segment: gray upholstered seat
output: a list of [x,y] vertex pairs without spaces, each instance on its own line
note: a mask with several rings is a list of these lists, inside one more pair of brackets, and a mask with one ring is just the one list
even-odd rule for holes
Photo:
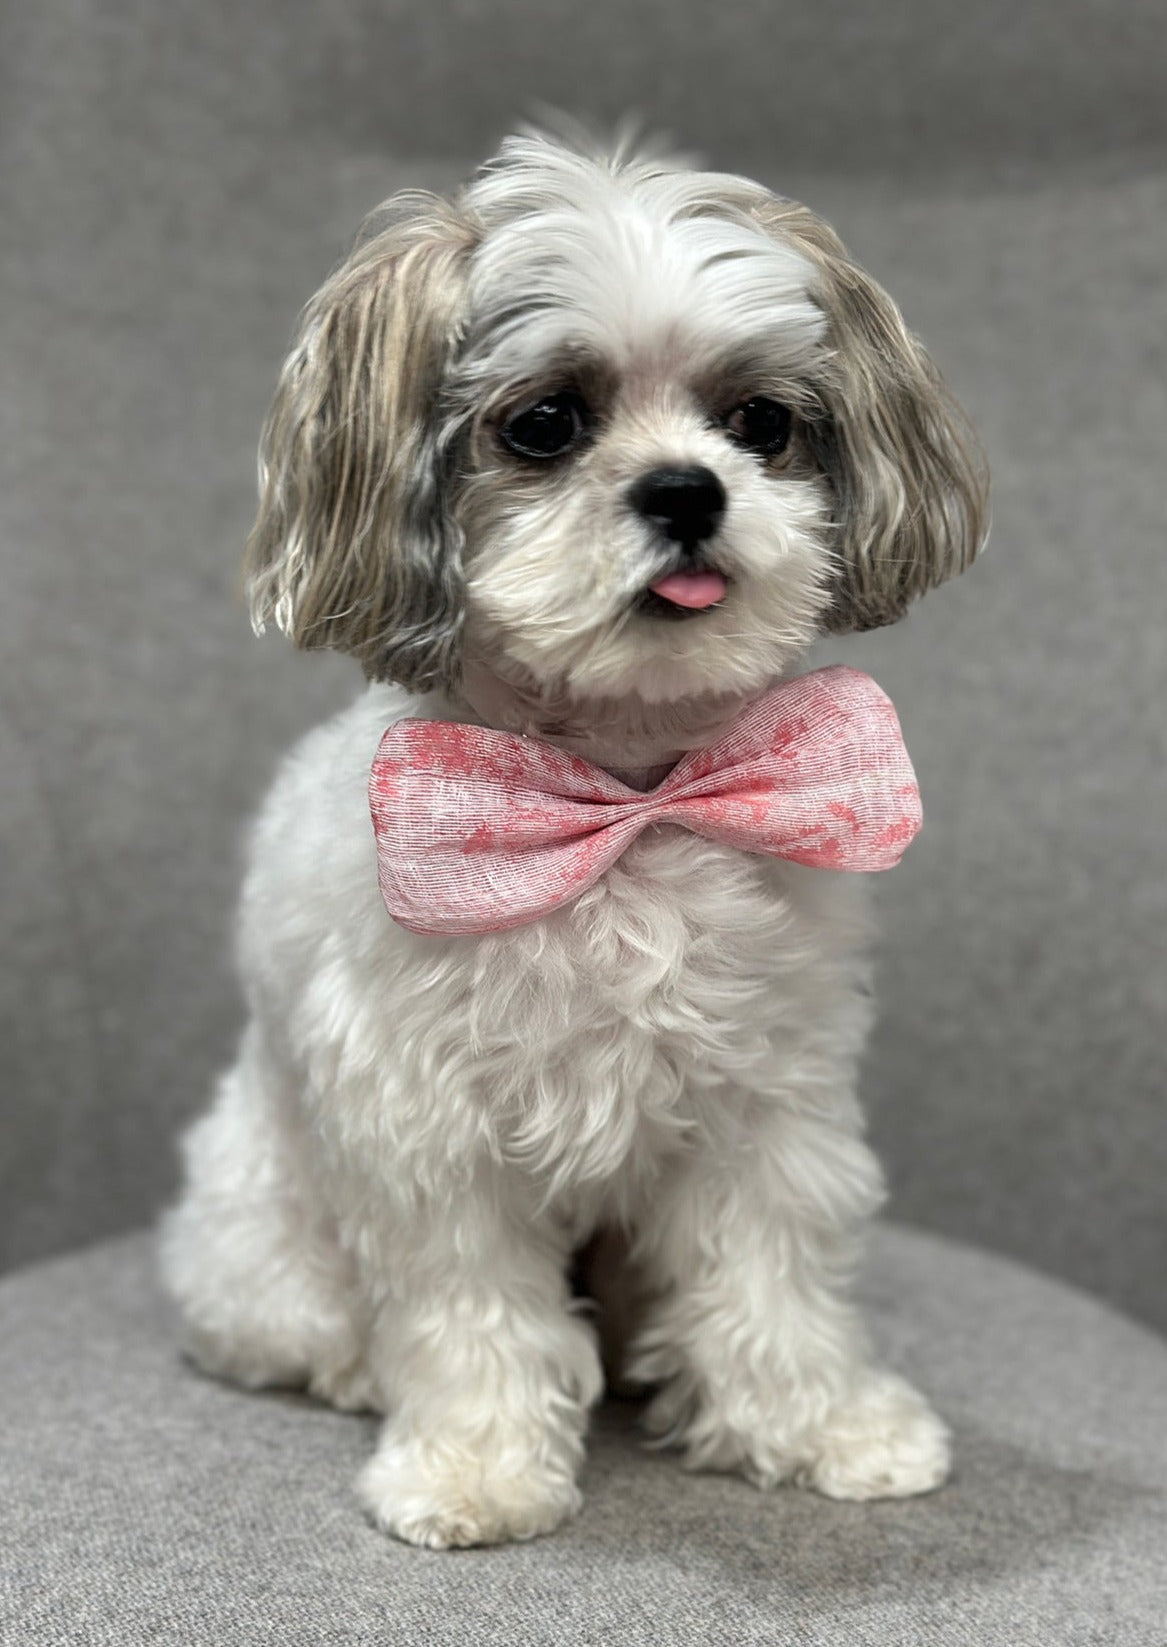
[[1086,1647],[1162,1647],[1167,1638],[1167,1343],[1064,1285],[950,1242],[889,1226],[878,1236],[864,1291],[885,1355],[910,1367],[956,1427],[958,1469],[952,1485],[924,1500],[842,1505],[791,1489],[764,1495],[735,1478],[685,1475],[674,1458],[638,1446],[631,1406],[606,1407],[591,1439],[581,1517],[555,1535],[526,1546],[437,1554],[392,1542],[366,1524],[349,1485],[370,1444],[372,1420],[340,1415],[295,1396],[246,1393],[209,1381],[180,1360],[173,1323],[155,1285],[149,1238],[133,1237],[14,1275],[0,1286],[0,1642],[25,1647],[153,1647],[158,1643],[407,1644],[557,1647],[785,1643],[793,1647]]

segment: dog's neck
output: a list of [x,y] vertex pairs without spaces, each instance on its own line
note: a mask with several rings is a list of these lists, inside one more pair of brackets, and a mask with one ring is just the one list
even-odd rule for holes
[[665,704],[646,703],[638,698],[580,699],[544,691],[532,680],[504,678],[483,663],[467,661],[458,693],[450,700],[458,718],[540,739],[598,765],[631,787],[644,791],[659,784],[686,751],[712,742],[749,699],[740,695],[707,695]]

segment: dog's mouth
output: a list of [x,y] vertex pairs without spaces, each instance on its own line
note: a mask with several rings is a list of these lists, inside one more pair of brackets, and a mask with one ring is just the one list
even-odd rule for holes
[[727,591],[728,581],[724,574],[703,562],[687,559],[685,566],[667,571],[650,583],[636,599],[636,610],[646,616],[680,619],[689,618],[715,607],[722,601]]

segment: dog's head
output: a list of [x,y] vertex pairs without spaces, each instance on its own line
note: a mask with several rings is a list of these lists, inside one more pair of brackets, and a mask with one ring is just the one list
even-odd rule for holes
[[653,154],[596,154],[534,134],[512,139],[455,200],[403,194],[376,213],[353,254],[307,306],[263,433],[260,512],[248,546],[249,591],[257,627],[271,618],[302,647],[336,647],[356,654],[368,675],[413,686],[456,685],[466,649],[544,689],[582,699],[635,694],[647,702],[755,690],[783,671],[817,634],[890,624],[922,593],[970,563],[984,535],[985,475],[959,410],[888,296],[850,260],[832,231],[804,208],[739,177],[699,172]]

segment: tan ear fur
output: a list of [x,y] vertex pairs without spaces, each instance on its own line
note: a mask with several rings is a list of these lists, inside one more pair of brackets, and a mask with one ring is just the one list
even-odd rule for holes
[[447,516],[437,402],[447,363],[458,341],[473,228],[453,204],[420,193],[390,202],[396,221],[359,245],[303,310],[297,340],[283,368],[260,444],[260,508],[245,551],[245,574],[253,624],[260,632],[270,618],[302,648],[336,648],[356,655],[368,675],[423,688],[456,675],[463,592],[456,530]]
[[835,232],[800,204],[776,198],[755,211],[768,232],[787,238],[814,264],[820,277],[814,294],[827,316],[833,357],[822,390],[825,417],[810,424],[810,440],[834,488],[837,504],[839,574],[825,626],[838,633],[894,623],[921,594],[967,568],[984,542],[988,516],[987,463],[966,418],[924,349],[906,328],[897,307],[873,279],[851,262]]

